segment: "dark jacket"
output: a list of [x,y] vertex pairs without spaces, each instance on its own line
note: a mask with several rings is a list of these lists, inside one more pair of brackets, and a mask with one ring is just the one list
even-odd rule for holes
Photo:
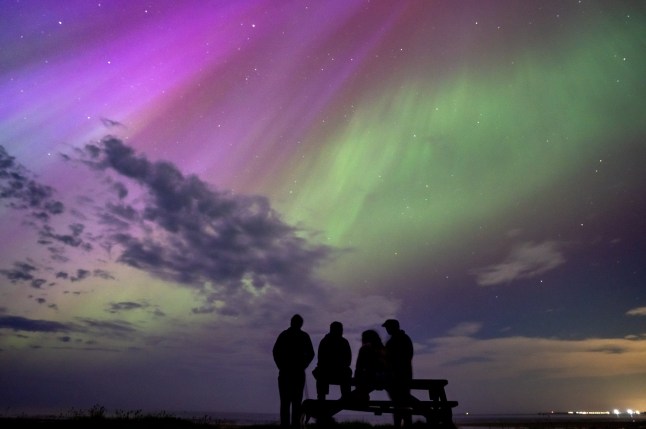
[[351,367],[352,355],[351,348],[348,341],[343,336],[327,333],[319,344],[318,353],[318,359],[317,366],[326,371],[336,371]]
[[300,372],[305,370],[314,358],[314,351],[310,337],[306,332],[296,328],[290,327],[281,333],[278,337],[273,348],[273,357],[278,369],[282,372]]
[[364,344],[360,349],[358,355],[355,368],[355,380],[358,386],[366,390],[371,390],[384,387],[385,379],[385,372],[386,368],[385,355],[385,349],[381,346],[377,346],[370,344]]
[[411,339],[403,330],[400,330],[392,335],[385,345],[386,351],[386,360],[389,372],[394,381],[405,382],[412,380],[413,375],[412,370],[413,346]]

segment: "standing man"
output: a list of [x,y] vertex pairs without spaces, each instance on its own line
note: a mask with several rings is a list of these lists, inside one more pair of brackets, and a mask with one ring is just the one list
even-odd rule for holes
[[343,337],[343,326],[341,322],[335,321],[330,324],[330,330],[321,341],[318,348],[318,357],[317,366],[313,373],[316,379],[317,399],[323,400],[328,393],[330,384],[339,384],[342,398],[347,398],[350,393],[351,386],[352,372],[351,368],[352,356],[351,348],[347,339]]
[[280,401],[280,419],[282,428],[299,427],[300,422],[301,406],[305,381],[305,370],[314,358],[314,351],[310,337],[306,332],[302,331],[303,319],[300,315],[296,314],[291,318],[290,327],[279,335],[273,347],[273,358],[279,370],[278,382]]
[[[401,329],[398,320],[392,319],[388,319],[382,325],[386,330],[390,337],[385,346],[386,352],[386,359],[387,369],[389,373],[389,382],[386,389],[392,401],[397,405],[405,405],[411,400],[410,389],[413,376],[412,371],[413,345],[409,336]],[[409,427],[413,424],[411,414],[404,414],[394,413],[394,427],[400,428],[403,420],[404,427]]]

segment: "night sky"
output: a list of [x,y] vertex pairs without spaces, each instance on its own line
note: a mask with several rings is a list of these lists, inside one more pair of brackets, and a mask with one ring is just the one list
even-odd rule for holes
[[[35,1],[1,0],[0,9],[0,311],[0,412],[62,410],[102,405],[109,409],[278,412],[277,372],[270,353],[275,339],[294,313],[300,313],[316,347],[334,319],[342,322],[356,358],[362,330],[374,328],[386,339],[382,321],[395,316],[415,343],[414,373],[417,378],[447,378],[448,398],[461,402],[457,412],[483,413],[646,408],[646,3],[641,1],[349,1]],[[308,395],[314,396],[314,381],[309,370]]]

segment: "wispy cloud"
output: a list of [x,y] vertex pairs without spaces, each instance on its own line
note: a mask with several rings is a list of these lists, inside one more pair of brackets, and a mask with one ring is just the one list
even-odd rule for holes
[[117,313],[117,312],[133,310],[146,308],[149,305],[145,303],[129,302],[119,302],[115,303],[110,303],[109,306],[108,311],[112,313]]
[[630,316],[646,316],[646,307],[638,307],[627,311],[627,313],[626,314]]
[[489,286],[501,284],[507,284],[520,279],[530,278],[554,269],[564,263],[565,259],[558,243],[553,241],[545,241],[541,243],[528,242],[515,246],[503,262],[479,269],[474,271],[477,283],[482,286]]
[[[428,352],[421,353],[416,356],[416,365],[420,373],[433,372],[445,372],[447,376],[458,377],[469,377],[473,380],[485,380],[491,377],[515,377],[539,373],[550,378],[585,377],[607,377],[628,374],[643,374],[646,355],[646,339],[604,338],[595,338],[580,340],[567,340],[543,338],[515,337],[481,339],[466,337],[446,337],[429,340],[432,345]],[[453,374],[446,366],[453,366],[456,362],[462,362],[460,373]]]
[[51,216],[59,214],[64,211],[64,207],[63,203],[54,197],[54,190],[49,186],[39,183],[14,157],[9,155],[3,146],[0,146],[0,200],[6,200],[5,203],[12,208],[28,211],[30,216],[34,219],[44,222],[48,221]]
[[444,378],[448,380],[447,393],[460,392],[460,396],[453,398],[459,401],[461,409],[466,410],[483,405],[483,398],[499,395],[504,392],[505,399],[503,409],[511,412],[577,408],[581,406],[582,389],[593,389],[599,393],[590,407],[603,410],[613,406],[620,397],[629,403],[643,397],[644,365],[646,358],[646,339],[606,338],[592,338],[581,340],[569,340],[533,337],[476,338],[467,336],[451,336],[429,340],[429,347],[417,350],[413,362],[415,376],[421,378]]
[[77,318],[86,329],[95,333],[99,333],[108,337],[123,337],[136,333],[137,329],[134,325],[126,321],[116,320],[101,320],[90,318],[81,318]]
[[5,276],[7,279],[13,283],[20,281],[31,281],[36,280],[33,273],[37,271],[37,269],[32,263],[19,261],[20,262],[14,262],[12,269],[4,269],[0,270],[0,274]]
[[471,336],[475,334],[480,331],[482,327],[482,323],[478,322],[463,322],[450,329],[448,333],[451,336]]
[[59,322],[47,320],[33,319],[17,316],[0,316],[0,329],[9,329],[15,331],[38,332],[67,332],[75,329],[73,326]]
[[[9,209],[27,213],[21,214],[22,224],[36,231],[37,239],[36,243],[48,254],[51,261],[58,263],[65,263],[70,261],[66,254],[66,248],[73,248],[88,252],[92,250],[91,238],[85,231],[86,225],[77,221],[69,221],[65,232],[58,232],[52,224],[56,223],[65,222],[67,211],[65,205],[58,196],[54,188],[39,181],[36,176],[21,164],[12,156],[7,153],[4,147],[0,146],[0,203]],[[13,283],[20,282],[26,282],[35,288],[40,288],[43,284],[47,283],[46,274],[41,273],[41,266],[34,262],[16,261],[10,269],[4,268],[0,269],[0,273]],[[81,280],[79,276],[69,278],[69,280]],[[74,211],[75,216],[81,217],[78,212]]]

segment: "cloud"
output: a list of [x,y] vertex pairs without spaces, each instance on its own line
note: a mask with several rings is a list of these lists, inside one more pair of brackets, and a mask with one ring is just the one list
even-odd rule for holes
[[[448,380],[447,395],[460,402],[460,409],[467,411],[487,412],[491,405],[484,398],[497,397],[504,391],[505,401],[497,405],[499,412],[533,412],[556,409],[576,409],[582,406],[582,398],[593,403],[589,407],[595,409],[606,409],[615,405],[617,401],[624,402],[629,398],[638,399],[643,396],[643,384],[646,379],[644,364],[646,360],[646,339],[592,338],[581,340],[568,340],[533,337],[476,338],[451,336],[428,340],[429,346],[416,349],[412,365],[416,378],[440,378]],[[585,398],[587,391],[597,392],[594,398]]]
[[133,310],[138,309],[143,309],[148,307],[148,304],[143,303],[131,302],[119,302],[117,303],[110,303],[107,311],[111,313],[117,313],[117,312]]
[[0,145],[0,200],[6,200],[5,204],[14,209],[29,210],[32,218],[45,222],[48,221],[52,215],[57,215],[64,211],[64,204],[54,198],[54,190],[50,187],[36,181],[22,165],[16,162],[15,158],[9,155],[6,151],[4,147]]
[[[646,357],[646,338],[641,340],[618,338],[593,338],[581,340],[567,340],[525,337],[511,337],[484,339],[469,337],[444,337],[430,340],[431,347],[415,355],[416,374],[444,373],[446,377],[470,379],[474,382],[491,378],[522,377],[539,374],[543,377],[552,378],[585,377],[610,377],[632,374],[643,374]],[[459,369],[455,368],[456,362],[461,364]]]
[[[99,142],[75,150],[73,156],[61,156],[69,167],[81,167],[77,173],[84,183],[71,194],[65,194],[75,207],[59,217],[56,222],[41,222],[37,227],[38,242],[46,252],[50,261],[20,262],[0,273],[15,282],[33,282],[47,275],[51,277],[51,286],[57,282],[78,282],[92,278],[112,281],[115,276],[92,263],[105,263],[112,270],[115,264],[122,264],[162,280],[171,287],[181,286],[191,290],[194,301],[186,310],[199,323],[208,323],[214,314],[221,325],[250,327],[283,326],[295,312],[301,312],[312,326],[328,326],[332,317],[358,327],[372,326],[396,314],[399,304],[395,300],[380,296],[364,296],[329,285],[316,275],[318,269],[337,255],[337,250],[317,243],[313,234],[284,222],[265,197],[218,190],[195,176],[185,175],[172,163],[150,161],[116,138],[107,137]],[[106,311],[113,314],[134,310],[144,301],[134,296],[120,302],[104,303]],[[108,326],[99,325],[100,320],[84,319],[74,325],[80,333],[99,332]],[[110,336],[133,334],[135,325],[120,323],[111,326]],[[157,317],[167,315],[156,303],[149,303],[144,311]],[[82,260],[84,267],[73,266],[77,260]],[[80,295],[81,291],[63,292]],[[45,285],[39,281],[33,285]]]
[[[173,163],[150,161],[116,138],[108,137],[97,144],[87,145],[79,155],[82,163],[106,175],[105,182],[110,184],[114,198],[102,204],[99,211],[100,222],[106,229],[102,235],[101,247],[111,251],[118,249],[117,261],[147,272],[159,278],[195,288],[203,293],[206,301],[204,306],[196,309],[195,313],[220,312],[240,312],[240,306],[228,305],[229,301],[241,302],[266,293],[268,287],[291,292],[316,289],[322,286],[313,273],[332,256],[333,250],[327,246],[315,244],[306,237],[307,233],[284,223],[265,197],[260,196],[240,195],[215,189],[195,176],[184,176]],[[134,193],[139,197],[130,201],[126,197]]]
[[115,278],[114,276],[107,271],[100,269],[96,269],[94,270],[93,271],[93,276],[107,280],[114,280]]
[[40,289],[47,281],[44,279],[33,279],[30,283],[31,287],[38,289]]
[[41,244],[48,244],[53,240],[68,246],[81,248],[86,251],[92,250],[92,244],[83,240],[82,235],[85,226],[79,223],[75,223],[68,226],[71,232],[68,234],[57,234],[49,225],[45,225],[39,232]]
[[515,280],[530,278],[554,269],[564,263],[565,259],[557,243],[553,241],[547,241],[540,243],[527,242],[516,246],[502,263],[492,265],[475,271],[477,283],[482,286],[489,286],[507,283],[508,284]]
[[610,344],[612,345],[602,345],[596,346],[592,348],[588,350],[592,352],[597,352],[609,354],[621,354],[627,352],[627,348]]
[[475,334],[480,331],[482,327],[482,323],[476,322],[464,322],[459,324],[453,328],[449,330],[448,335],[453,336],[471,336]]
[[646,307],[637,307],[639,308],[635,308],[628,311],[627,312],[626,314],[630,316],[646,316]]
[[70,278],[71,282],[75,282],[83,280],[87,278],[92,274],[89,270],[82,269],[78,269],[76,275],[71,277]]
[[7,279],[13,283],[20,281],[30,281],[35,280],[33,273],[38,269],[30,263],[26,262],[14,262],[14,268],[8,270],[4,269],[0,270],[0,274],[5,276]]
[[95,335],[103,336],[113,338],[124,338],[130,336],[138,331],[134,325],[126,321],[114,320],[100,320],[88,318],[78,318],[84,327],[84,330],[88,330]]
[[101,117],[100,119],[103,125],[107,127],[107,128],[118,127],[124,127],[125,129],[125,125],[117,121],[107,118]]
[[69,325],[54,321],[34,319],[31,319],[18,316],[0,316],[0,329],[10,329],[16,331],[39,332],[65,332],[73,330],[73,327]]
[[490,358],[479,356],[466,356],[457,359],[453,361],[449,361],[444,363],[445,366],[458,366],[471,364],[476,363],[486,363],[491,362],[492,359]]
[[[11,210],[26,211],[27,215],[22,214],[20,218],[22,225],[35,229],[38,238],[36,243],[43,247],[52,261],[59,263],[66,263],[70,260],[65,253],[67,248],[75,248],[87,252],[92,250],[91,238],[85,232],[85,224],[75,221],[68,223],[66,232],[62,233],[57,232],[52,223],[65,219],[67,214],[65,205],[58,197],[54,188],[38,181],[33,173],[16,161],[15,157],[9,155],[4,148],[0,145],[0,203]],[[39,288],[48,281],[39,274],[40,269],[33,263],[15,262],[13,269],[0,269],[0,274],[6,276],[12,283],[19,282],[29,282],[32,287]],[[73,215],[83,217],[78,211],[74,210]]]

